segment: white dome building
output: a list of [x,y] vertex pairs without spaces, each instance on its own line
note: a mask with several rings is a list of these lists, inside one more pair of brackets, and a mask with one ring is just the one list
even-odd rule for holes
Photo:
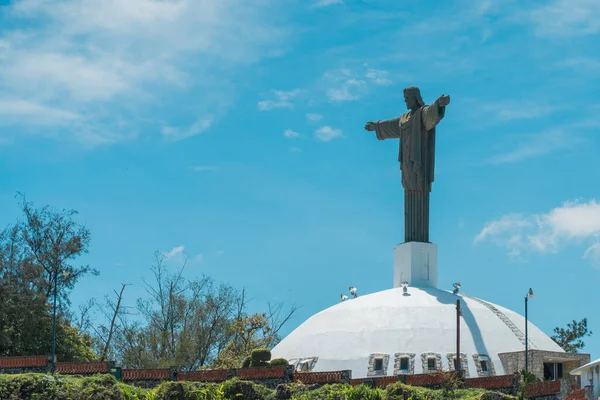
[[[301,371],[329,371],[352,370],[352,378],[428,373],[438,370],[454,370],[457,347],[457,317],[456,304],[459,299],[462,315],[460,319],[460,341],[461,367],[469,377],[511,374],[524,369],[525,357],[525,320],[521,315],[500,306],[462,294],[437,289],[437,263],[435,244],[409,242],[395,248],[395,288],[343,301],[312,316],[281,341],[272,351],[273,358],[286,358]],[[529,322],[528,327],[529,351],[529,370],[541,377],[562,378],[571,370],[589,361],[589,355],[568,354],[538,328]],[[411,282],[404,293],[402,286],[403,277]]]

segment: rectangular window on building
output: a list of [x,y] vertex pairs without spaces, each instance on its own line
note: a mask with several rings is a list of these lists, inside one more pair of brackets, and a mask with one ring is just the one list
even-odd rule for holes
[[436,370],[436,359],[434,358],[428,358],[427,361],[428,371],[431,372],[435,372]]
[[374,370],[377,371],[383,371],[383,359],[379,358],[376,358],[374,361]]
[[556,379],[562,379],[563,377],[563,364],[561,363],[557,363],[556,366],[556,375],[555,373]]
[[409,370],[409,358],[407,357],[402,357],[400,360],[400,370]]
[[480,363],[482,372],[488,372],[488,365],[486,360],[481,360]]

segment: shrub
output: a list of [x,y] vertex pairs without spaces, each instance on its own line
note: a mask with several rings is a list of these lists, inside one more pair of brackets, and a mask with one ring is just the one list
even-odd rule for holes
[[231,400],[229,399],[260,400],[269,400],[275,398],[275,391],[269,389],[262,385],[256,384],[252,382],[242,381],[237,378],[234,378],[223,383],[220,388],[224,399]]
[[241,368],[249,368],[252,360],[250,356],[247,356],[243,361],[241,365]]
[[253,362],[257,362],[258,363],[262,362],[266,363],[270,361],[271,357],[271,351],[265,348],[257,348],[259,349],[254,349],[251,353],[251,358]]
[[324,399],[331,400],[388,400],[385,391],[380,389],[371,389],[364,385],[360,385],[355,387],[345,384],[334,384],[332,385],[326,385],[313,390],[308,386],[294,385],[289,387],[289,392],[292,392],[291,399],[294,400],[320,400]]
[[281,358],[277,358],[270,361],[270,363],[271,366],[288,366],[289,364],[289,362],[285,359]]

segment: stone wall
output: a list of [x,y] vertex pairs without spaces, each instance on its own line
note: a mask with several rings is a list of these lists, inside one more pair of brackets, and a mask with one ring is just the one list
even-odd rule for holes
[[51,368],[50,357],[46,356],[25,356],[21,357],[0,357],[0,374],[9,374],[32,373],[47,373],[51,372]]
[[525,390],[525,394],[528,399],[559,399],[561,391],[561,381],[548,381],[544,382],[535,383],[528,385]]
[[[528,350],[528,357],[529,371],[540,379],[544,380],[544,370],[543,368],[544,358],[570,359],[567,361],[561,361],[563,364],[563,377],[567,377],[570,371],[580,366],[590,362],[590,354],[567,353],[536,350]],[[525,350],[520,352],[500,353],[498,355],[504,367],[505,373],[510,374],[519,372],[525,369]]]
[[488,377],[471,378],[465,380],[465,388],[472,388],[489,390],[499,392],[516,396],[520,388],[520,374],[509,375]]

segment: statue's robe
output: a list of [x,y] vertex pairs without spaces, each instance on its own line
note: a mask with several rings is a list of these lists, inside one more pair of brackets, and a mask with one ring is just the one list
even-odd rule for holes
[[399,138],[399,160],[402,173],[402,183],[405,194],[405,242],[429,242],[429,197],[434,179],[435,145],[435,129],[438,123],[443,119],[445,112],[445,107],[440,107],[437,100],[431,105],[421,107],[414,111],[407,112],[398,118],[376,122],[376,135],[379,140]]

